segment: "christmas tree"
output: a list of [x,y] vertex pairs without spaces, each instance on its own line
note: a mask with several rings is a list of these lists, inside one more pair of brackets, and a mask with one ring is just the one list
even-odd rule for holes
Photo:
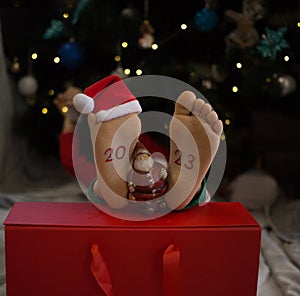
[[[55,96],[71,83],[83,88],[91,83],[112,73],[119,75],[123,78],[141,75],[164,75],[179,79],[198,89],[209,101],[219,114],[224,123],[224,127],[229,153],[243,150],[235,146],[235,138],[241,130],[251,129],[253,125],[253,115],[256,111],[267,110],[291,117],[296,117],[299,112],[299,90],[297,86],[299,78],[299,21],[296,14],[300,7],[297,0],[274,4],[269,1],[258,0],[252,1],[220,1],[215,0],[195,1],[185,1],[184,5],[168,1],[147,0],[143,1],[129,1],[55,0],[43,2],[19,0],[1,2],[1,17],[3,25],[4,42],[9,72],[23,99],[26,110],[16,123],[16,129],[27,133],[33,147],[44,154],[57,154],[57,137],[60,131],[62,122],[61,114],[53,104]],[[155,109],[159,103],[153,99]]]

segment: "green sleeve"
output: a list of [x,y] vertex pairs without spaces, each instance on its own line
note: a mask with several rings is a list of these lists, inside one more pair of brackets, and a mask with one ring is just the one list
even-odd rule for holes
[[196,194],[195,195],[193,198],[183,209],[179,210],[174,210],[177,211],[183,211],[187,209],[191,208],[203,202],[205,202],[206,198],[206,179],[204,178],[201,190]]

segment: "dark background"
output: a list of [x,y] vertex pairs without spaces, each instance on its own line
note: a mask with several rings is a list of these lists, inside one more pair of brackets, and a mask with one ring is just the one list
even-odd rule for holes
[[[265,16],[254,24],[261,37],[267,27],[275,31],[282,27],[288,27],[284,37],[290,47],[278,51],[275,60],[264,58],[253,48],[251,52],[242,50],[236,55],[226,53],[225,37],[235,28],[235,24],[225,19],[224,14],[227,9],[232,9],[241,13],[243,1],[214,1],[213,10],[218,17],[217,25],[211,31],[200,30],[195,24],[195,14],[205,6],[204,1],[187,0],[182,2],[150,0],[146,1],[119,1],[115,0],[91,1],[81,10],[76,24],[70,24],[78,6],[85,1],[67,0],[38,1],[13,0],[0,2],[0,13],[6,58],[7,70],[17,89],[18,82],[24,75],[31,74],[37,79],[39,87],[37,92],[31,97],[21,95],[19,104],[23,104],[22,112],[16,112],[14,131],[28,138],[32,149],[45,156],[50,155],[57,157],[58,145],[57,139],[62,123],[62,117],[52,102],[58,92],[64,89],[69,82],[84,87],[114,72],[119,64],[113,59],[117,54],[121,56],[123,69],[132,68],[131,77],[137,68],[143,69],[143,74],[164,75],[180,79],[196,88],[204,94],[218,112],[222,120],[227,122],[224,129],[228,148],[226,175],[229,179],[248,166],[254,154],[263,157],[265,169],[269,171],[290,190],[300,190],[298,185],[300,160],[299,153],[299,83],[300,77],[299,50],[300,28],[298,27],[300,7],[299,1],[264,1],[265,9]],[[69,42],[72,37],[83,49],[82,60],[77,67],[70,67],[62,63],[56,64],[52,61],[63,45]],[[139,27],[145,16],[153,26],[155,41],[159,46],[157,51],[138,48],[137,40],[140,36]],[[58,20],[64,23],[65,29],[62,34],[48,39],[43,36],[50,26],[52,20]],[[278,77],[287,74],[296,87],[278,85]],[[235,63],[242,60],[244,64],[243,71],[236,70]],[[222,79],[211,73],[212,66],[216,66]],[[121,49],[120,42],[124,40],[128,41],[129,45],[128,49]],[[160,102],[157,98],[153,103],[153,109],[160,109]],[[239,93],[232,93],[232,85],[239,85]],[[183,23],[189,24],[185,32],[178,27]],[[34,61],[30,57],[33,52],[38,52],[38,58]],[[12,68],[17,59],[20,69],[17,71]],[[64,11],[69,13],[69,19],[61,18]],[[129,8],[132,15],[124,15],[124,10]],[[282,60],[286,54],[290,57],[289,63]],[[49,109],[45,116],[41,111],[45,107]],[[149,8],[147,17],[144,13],[147,3]],[[268,77],[272,78],[272,83],[265,83]]]

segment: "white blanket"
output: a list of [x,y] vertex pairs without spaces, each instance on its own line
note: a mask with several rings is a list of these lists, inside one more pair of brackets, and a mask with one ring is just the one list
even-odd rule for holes
[[[289,220],[295,220],[295,216],[291,215],[291,211],[286,210],[292,208],[290,204],[281,204],[275,208],[276,217],[276,221],[273,215],[266,215],[260,212],[253,212],[254,216],[260,223],[262,227],[261,248],[258,287],[258,296],[300,296],[300,240],[294,238],[298,237],[298,229],[295,225],[288,227],[287,226],[292,224]],[[279,228],[285,229],[285,233],[289,238],[293,238],[289,240],[278,231]],[[280,228],[276,227],[275,224],[279,224],[284,220]],[[297,213],[298,209],[294,209],[294,213]],[[279,213],[281,213],[281,219],[279,219]],[[284,215],[285,213],[289,213],[289,215]]]

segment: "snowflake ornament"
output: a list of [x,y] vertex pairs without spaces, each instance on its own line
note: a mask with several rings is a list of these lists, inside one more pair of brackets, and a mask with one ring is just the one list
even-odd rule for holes
[[52,20],[51,21],[51,25],[46,31],[43,36],[44,39],[50,39],[54,38],[59,37],[63,34],[64,30],[65,30],[63,22],[59,20],[54,19]]
[[286,33],[287,29],[287,27],[281,27],[276,31],[272,30],[268,28],[266,28],[265,32],[262,36],[260,43],[257,47],[258,52],[264,57],[267,58],[275,59],[277,55],[278,52],[285,48],[289,48],[289,44],[287,42],[284,38],[284,34]]

